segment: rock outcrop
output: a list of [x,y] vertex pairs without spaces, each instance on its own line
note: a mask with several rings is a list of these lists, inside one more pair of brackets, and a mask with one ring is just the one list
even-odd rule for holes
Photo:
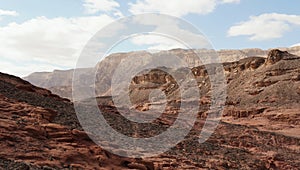
[[49,91],[41,88],[36,87],[16,77],[0,73],[0,145],[1,149],[0,154],[0,169],[77,169],[128,169],[140,166],[146,168],[151,167],[152,163],[146,163],[142,161],[115,156],[105,151],[90,140],[86,133],[82,131],[75,114],[72,103],[53,94]]
[[[300,110],[300,97],[299,93],[300,83],[299,79],[300,75],[300,57],[288,53],[288,52],[276,49],[270,51],[267,58],[259,57],[250,57],[234,62],[223,63],[227,84],[227,97],[226,106],[223,115],[228,122],[234,122],[243,124],[243,122],[261,129],[287,135],[300,137],[300,126],[295,122],[300,122],[300,114],[296,112]],[[174,70],[170,69],[166,71],[158,70],[152,70],[144,74],[139,75],[133,78],[132,84],[130,87],[130,98],[132,103],[138,108],[149,108],[149,96],[153,89],[159,89],[163,91],[168,98],[173,97],[174,100],[180,100],[180,89],[176,82],[168,73],[172,72],[177,75],[186,76],[187,72],[183,70]],[[204,104],[204,108],[208,108],[211,101],[211,84],[207,70],[208,67],[212,72],[216,72],[216,68],[213,64],[204,66],[194,67],[192,71],[198,83],[201,98],[200,102]],[[275,122],[272,117],[278,117]]]
[[[167,51],[163,51],[156,53],[149,53],[144,51],[124,53],[120,53],[112,54],[99,63],[93,68],[89,68],[81,71],[86,72],[83,77],[90,76],[90,72],[97,70],[97,72],[102,76],[97,76],[95,84],[97,88],[97,95],[100,96],[110,95],[110,90],[111,78],[114,72],[121,60],[127,57],[131,56],[142,57],[146,55],[164,56],[167,55],[172,56],[176,56],[184,60],[190,68],[195,67],[202,65],[208,55],[209,56],[219,55],[221,62],[233,62],[238,61],[245,58],[252,57],[261,57],[265,58],[270,50],[264,50],[253,48],[255,49],[231,50],[221,50],[216,52],[211,50],[196,50],[197,56],[192,50],[176,49]],[[72,78],[74,70],[66,70],[64,71],[56,70],[52,72],[33,73],[25,78],[24,79],[37,86],[49,89],[54,93],[66,98],[72,99]],[[300,47],[293,47],[291,48],[281,48],[295,55],[300,55]],[[134,64],[127,66],[130,67],[134,67]],[[203,61],[199,61],[199,55]]]
[[[188,135],[180,142],[165,153],[149,158],[139,159],[125,158],[111,154],[91,141],[78,122],[72,102],[54,95],[50,91],[34,86],[20,78],[0,73],[0,148],[0,167],[4,169],[300,169],[300,117],[299,113],[300,107],[300,57],[278,50],[272,50],[267,57],[252,57],[232,62],[223,62],[227,84],[227,97],[225,109],[220,123],[210,138],[204,143],[199,143],[198,138],[207,117],[211,113],[209,109],[211,102],[211,86],[205,66],[192,67],[192,71],[197,81],[201,98],[197,99],[201,105],[196,122]],[[176,119],[180,108],[180,99],[178,83],[167,72],[173,72],[185,77],[187,69],[183,68],[178,70],[163,68],[164,69],[149,70],[134,77],[129,88],[131,100],[135,104],[131,109],[141,113],[154,107],[153,115],[157,106],[165,104],[160,102],[152,103],[149,99],[152,89],[160,89],[170,99],[167,103],[162,115],[150,123],[139,124],[126,119],[120,113],[120,108],[115,107],[110,97],[101,97],[97,98],[98,105],[108,123],[118,132],[131,137],[140,138],[155,136],[161,133],[170,127]],[[107,68],[113,68],[114,64],[104,62]],[[109,81],[109,74],[100,81]],[[213,63],[209,68],[214,72],[215,67]],[[184,122],[189,123],[190,119],[187,115]],[[131,114],[128,110],[124,109],[125,114]],[[114,145],[113,141],[107,145]],[[185,127],[175,127],[179,129]]]

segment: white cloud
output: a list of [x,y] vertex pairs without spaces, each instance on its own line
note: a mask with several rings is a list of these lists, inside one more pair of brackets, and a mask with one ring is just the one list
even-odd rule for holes
[[[0,58],[1,62],[5,61],[6,64],[0,67],[1,71],[5,70],[18,75],[25,75],[35,71],[44,71],[42,69],[48,70],[51,68],[73,68],[82,49],[89,39],[99,30],[104,26],[113,21],[113,18],[106,15],[101,15],[99,16],[71,18],[57,18],[49,19],[45,17],[39,17],[32,19],[20,24],[15,23],[11,23],[6,26],[0,28]],[[10,63],[30,63],[30,65],[26,64],[18,65],[8,64]]]
[[18,16],[19,14],[15,11],[4,10],[0,9],[0,21],[1,21],[3,16]]
[[59,67],[47,64],[23,64],[17,65],[16,62],[2,61],[1,59],[0,66],[1,70],[0,71],[3,73],[7,73],[12,75],[16,75],[22,77],[26,76],[30,73],[34,72],[47,71],[52,71],[55,69],[62,69]]
[[19,14],[15,11],[4,10],[0,9],[0,16],[16,16]]
[[148,49],[148,50],[153,51],[165,50],[179,48],[186,48],[184,45],[177,41],[168,37],[150,34],[148,35],[140,35],[132,38],[131,42],[134,44],[139,45],[145,45],[149,46]]
[[[186,26],[182,21],[172,18],[167,18],[158,14],[156,15],[152,15],[152,18],[144,18],[144,16],[136,17],[136,22],[142,25],[149,26],[154,26],[154,29],[148,34],[136,36],[131,39],[131,42],[136,45],[143,46],[148,46],[148,50],[167,50],[177,48],[209,48],[210,46],[203,35],[201,35],[191,32],[192,28],[182,28],[179,26]],[[177,37],[169,37],[174,35]],[[185,46],[188,45],[189,47]],[[185,40],[185,42],[182,41]]]
[[147,13],[151,13],[155,12],[165,14],[171,15],[179,17],[187,15],[192,13],[195,14],[207,14],[213,12],[215,8],[218,4],[229,3],[236,3],[240,1],[238,0],[191,0],[187,1],[181,0],[171,0],[173,1],[167,0],[138,0],[134,3],[129,3],[130,8],[129,11],[133,14]]
[[99,12],[113,12],[113,15],[120,17],[124,15],[116,8],[120,7],[119,3],[113,0],[84,0],[84,4],[83,5],[87,14],[95,14]]
[[295,44],[290,47],[295,47],[300,46],[300,43],[296,44]]
[[288,31],[295,25],[300,25],[300,16],[274,13],[267,13],[257,16],[251,16],[249,20],[244,22],[239,23],[236,25],[231,27],[228,32],[228,36],[239,36],[243,35],[250,36],[250,40],[260,41],[264,40],[268,40],[282,37],[284,33]]
[[239,0],[221,0],[221,3],[239,3],[241,1]]

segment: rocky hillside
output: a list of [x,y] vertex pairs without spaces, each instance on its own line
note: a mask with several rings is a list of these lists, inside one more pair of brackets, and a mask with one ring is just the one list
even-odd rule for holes
[[105,151],[92,142],[88,137],[81,129],[74,111],[73,105],[69,100],[63,99],[53,94],[48,90],[36,87],[25,81],[20,78],[0,73],[0,145],[1,149],[0,154],[0,169],[17,170],[62,169],[126,169],[153,166],[152,163],[136,160],[118,157],[111,154]]
[[[112,54],[96,65],[95,68],[89,68],[81,71],[86,72],[85,76],[88,77],[92,74],[88,74],[96,69],[97,69],[97,72],[102,75],[97,77],[95,84],[97,88],[97,96],[106,96],[111,94],[109,90],[111,82],[110,81],[115,69],[121,61],[123,59],[129,56],[134,56],[139,57],[149,55],[159,56],[172,55],[176,56],[183,59],[187,63],[190,68],[202,65],[197,59],[195,53],[190,50],[175,49],[168,51],[164,51],[157,53],[152,54],[144,51],[136,52],[124,53],[120,53]],[[52,72],[40,72],[34,73],[24,78],[24,79],[37,86],[49,89],[54,93],[66,98],[72,99],[71,91],[73,70],[68,70],[64,71],[56,70]],[[222,50],[217,52],[222,62],[230,62],[237,61],[241,59],[254,56],[259,57],[266,57],[269,50],[253,49],[245,49],[241,50]],[[300,55],[300,47],[293,47],[291,48],[283,48],[281,49],[286,50],[292,54]],[[206,56],[210,55],[214,52],[210,50],[196,50],[197,54],[201,56]]]
[[[227,85],[227,95],[226,106],[223,115],[223,120],[230,123],[249,125],[253,126],[262,130],[274,132],[290,136],[300,137],[300,67],[300,57],[289,53],[285,51],[275,50],[271,50],[266,58],[262,57],[250,57],[234,62],[222,63],[225,70]],[[130,87],[130,100],[134,103],[136,108],[145,109],[149,107],[149,95],[153,89],[161,89],[168,96],[174,97],[181,91],[173,78],[172,80],[167,72],[174,71],[176,75],[184,75],[188,74],[183,70],[169,70],[164,71],[158,70],[147,71],[148,73],[139,75],[134,78]],[[211,93],[211,86],[208,73],[205,66],[201,66],[191,69],[196,78],[200,90],[201,104],[206,108],[210,107]],[[216,67],[210,65],[209,67],[215,72]],[[180,101],[180,96],[177,96],[176,100]],[[204,115],[207,113],[203,110]]]
[[[19,78],[0,73],[0,145],[2,149],[0,153],[0,167],[4,169],[152,169],[300,169],[300,111],[300,72],[299,68],[300,62],[300,57],[278,50],[271,50],[266,57],[252,57],[233,62],[227,62],[223,64],[226,76],[228,97],[222,119],[216,130],[206,143],[199,144],[198,139],[206,118],[210,113],[208,109],[211,104],[211,90],[207,71],[204,66],[200,66],[192,68],[201,93],[199,115],[194,126],[185,139],[165,153],[154,157],[142,159],[132,159],[120,157],[109,153],[93,143],[83,131],[78,121],[72,104],[69,100],[60,98],[49,91],[35,86]],[[152,104],[147,100],[150,89],[160,88],[166,95],[176,97],[167,104],[162,116],[147,124],[139,124],[126,120],[115,107],[109,97],[98,97],[99,107],[108,123],[119,132],[134,137],[149,137],[160,133],[172,125],[178,113],[178,105],[181,101],[177,97],[178,88],[165,72],[158,70],[151,70],[133,78],[130,88],[130,95],[136,111],[147,111]],[[104,63],[106,68],[113,67],[110,62]],[[171,71],[185,73],[185,69]],[[114,146],[114,142],[107,144]],[[158,102],[154,105],[163,104]]]

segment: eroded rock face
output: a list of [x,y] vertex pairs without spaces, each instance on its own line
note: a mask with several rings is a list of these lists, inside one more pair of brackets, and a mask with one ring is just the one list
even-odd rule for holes
[[[197,80],[201,95],[199,115],[191,131],[184,140],[165,153],[154,157],[142,159],[132,159],[120,157],[107,152],[92,142],[85,133],[78,122],[72,103],[53,95],[49,91],[32,86],[28,83],[18,78],[0,74],[0,140],[0,148],[0,167],[7,169],[11,168],[38,169],[46,168],[60,169],[64,168],[73,169],[223,169],[299,169],[300,165],[300,111],[300,88],[299,73],[300,57],[282,52],[285,56],[273,64],[265,64],[267,59],[260,57],[253,57],[233,62],[228,62],[223,64],[228,85],[227,90],[228,95],[222,119],[216,130],[206,143],[199,144],[198,138],[208,114],[210,114],[209,107],[211,103],[211,89],[207,71],[204,66],[195,67],[191,70]],[[153,89],[160,88],[170,99],[166,106],[163,115],[151,123],[138,125],[125,119],[119,112],[109,97],[98,98],[99,108],[110,125],[119,132],[132,137],[147,137],[159,134],[172,125],[176,119],[181,104],[178,86],[166,71],[175,72],[182,76],[186,75],[187,69],[174,70],[170,69],[164,71],[150,70],[134,78],[130,87],[131,97],[136,100],[137,111],[148,110],[153,103],[149,102],[148,96]],[[210,66],[212,72],[216,71],[214,65]],[[184,121],[189,122],[188,115]],[[155,106],[163,103],[156,102]],[[140,106],[139,101],[144,101]]]
[[[16,77],[0,73],[0,145],[1,149],[0,154],[0,169],[32,169],[36,170],[43,169],[151,169],[168,169],[172,168],[179,169],[189,168],[196,169],[206,166],[201,166],[195,161],[183,157],[179,159],[176,155],[166,154],[151,158],[143,159],[134,159],[126,158],[114,155],[104,150],[99,146],[92,142],[85,132],[82,131],[75,114],[72,103],[52,95],[46,90],[33,86],[22,80]],[[119,114],[109,105],[104,105],[101,107],[107,111],[107,119],[112,120],[117,128],[129,123],[123,119],[116,119],[113,115]],[[17,87],[26,83],[27,89]],[[127,133],[130,129],[122,129]]]
[[17,77],[2,73],[0,73],[0,81],[6,82],[14,86],[15,86],[16,89],[25,91],[29,92],[33,92],[44,96],[47,97],[51,97],[55,98],[59,100],[61,100],[70,101],[67,99],[63,99],[59,97],[59,96],[52,93],[51,92],[51,91],[37,87],[32,85],[28,82],[21,79],[22,78]]
[[[101,74],[101,76],[96,76],[96,80],[95,84],[97,88],[96,93],[99,96],[107,96],[111,95],[110,90],[111,78],[115,70],[121,61],[121,60],[126,58],[130,56],[142,57],[146,55],[161,56],[177,56],[185,61],[184,65],[186,65],[191,68],[201,66],[205,60],[206,56],[211,56],[218,55],[222,63],[236,62],[242,59],[250,57],[266,58],[269,50],[264,50],[253,48],[255,49],[231,50],[222,50],[218,51],[206,50],[196,50],[197,54],[190,50],[178,49],[171,50],[167,51],[163,51],[156,53],[149,53],[144,51],[124,53],[120,53],[112,54],[104,59],[106,60],[99,63],[94,68],[90,68],[79,71],[86,72],[82,77],[90,77],[90,72],[97,70],[98,74]],[[66,98],[72,99],[72,78],[74,70],[68,70],[64,71],[60,70],[56,70],[52,72],[48,72],[34,73],[24,78],[26,80],[37,86],[49,89],[54,93]],[[295,55],[300,55],[300,47],[294,47],[290,48],[285,48],[281,50],[287,51]],[[253,61],[253,63],[249,63],[252,68],[254,69],[258,67],[263,59]],[[127,67],[135,67],[134,63]],[[198,56],[200,56],[203,61],[199,60]],[[243,69],[244,65],[241,65],[240,69]],[[272,62],[273,59],[269,61]],[[249,65],[244,66],[248,67]]]
[[47,90],[35,87],[24,81],[19,78],[5,74],[0,73],[0,145],[1,149],[0,154],[0,168],[7,169],[99,169],[126,169],[130,168],[129,163],[133,167],[142,166],[146,167],[151,166],[151,162],[146,164],[138,160],[124,158],[112,155],[103,150],[89,139],[86,133],[82,131],[77,119],[71,103],[52,94]]
[[[258,128],[263,122],[271,125],[269,126],[263,126],[259,128],[287,135],[285,132],[291,130],[294,136],[300,137],[300,133],[297,132],[300,128],[296,122],[299,121],[300,114],[290,110],[291,107],[300,111],[300,99],[299,90],[300,86],[299,77],[299,73],[300,57],[299,57],[277,49],[271,50],[267,58],[257,57],[250,57],[234,62],[223,63],[227,81],[227,97],[226,106],[223,115],[226,119],[238,119],[242,118],[249,119],[255,118],[255,120],[260,119],[264,121],[252,121],[253,124],[260,122]],[[144,108],[136,101],[144,102],[145,106],[149,107],[148,99],[152,89],[159,89],[163,90],[166,96],[172,97],[177,96],[176,100],[180,100],[180,90],[178,85],[174,82],[160,79],[170,76],[167,72],[172,72],[177,75],[187,76],[185,70],[174,70],[170,69],[167,71],[150,71],[145,74],[134,77],[134,82],[130,88],[130,95],[131,99],[136,99],[134,103],[138,108]],[[209,106],[211,88],[207,68],[210,68],[212,73],[216,72],[214,65],[206,65],[192,68],[192,72],[197,80],[200,91],[201,98],[201,104],[205,103]],[[273,113],[276,110],[282,110],[280,114],[285,114],[290,115],[279,121],[273,121],[270,115],[283,117]],[[291,129],[287,122],[294,122]]]
[[[247,169],[251,167],[255,169],[262,169],[273,168],[278,169],[299,167],[299,161],[293,165],[288,164],[286,160],[281,159],[295,152],[297,157],[299,157],[299,149],[300,127],[298,122],[300,122],[300,97],[299,92],[300,84],[298,80],[299,73],[300,57],[278,50],[272,50],[268,58],[256,57],[247,58],[234,62],[223,63],[227,81],[227,91],[228,95],[224,112],[221,120],[229,124],[220,124],[214,135],[205,146],[199,145],[191,140],[184,141],[182,146],[177,148],[185,149],[185,153],[173,150],[169,151],[186,157],[187,149],[193,158],[199,160],[205,161],[210,169],[219,168]],[[176,95],[179,91],[179,87],[171,81],[167,81],[168,72],[172,72],[175,74],[185,76],[186,74],[185,69],[178,70],[168,69],[167,71],[163,70],[148,70],[143,74],[134,77],[130,90],[130,96],[137,110],[145,109],[147,111],[151,104],[148,99],[152,89],[160,89],[169,97],[175,101],[167,103],[165,112],[168,116],[159,118],[162,124],[169,125],[173,123],[168,117],[176,115],[178,110],[172,110],[173,106],[180,103],[180,96]],[[199,113],[201,119],[196,123],[196,127],[192,133],[197,134],[209,112],[208,109],[211,102],[211,89],[207,71],[205,66],[199,66],[192,69],[199,86],[201,95],[201,106]],[[216,160],[208,158],[206,159],[194,153],[196,148],[200,148],[198,154],[204,153],[205,156],[212,154],[219,155],[224,155],[223,151],[233,153],[226,156],[225,160],[219,157]],[[273,151],[282,140],[288,140],[286,148],[294,148],[279,151]],[[238,155],[246,159],[246,163],[239,160],[240,166],[234,165],[232,158]],[[224,150],[216,153],[214,149],[210,150],[209,147],[216,147],[220,149],[220,144]],[[251,156],[239,150],[242,148],[256,156]],[[227,147],[235,147],[240,151],[227,150]],[[216,72],[214,65],[210,65],[211,72]],[[203,167],[207,167],[205,165],[200,163],[196,166]],[[213,140],[217,145],[211,145]],[[159,101],[152,104],[157,106]],[[136,103],[140,100],[141,104]],[[188,147],[191,145],[195,147]]]
[[[203,106],[199,114],[204,117],[197,119],[194,127],[186,139],[167,152],[156,157],[145,159],[154,163],[155,169],[202,169],[263,169],[270,167],[279,169],[288,168],[298,168],[300,163],[297,159],[299,158],[300,139],[295,137],[291,137],[274,133],[267,132],[263,130],[243,124],[237,124],[244,117],[246,121],[248,117],[260,115],[265,111],[265,108],[248,108],[244,110],[237,108],[234,113],[232,110],[223,118],[226,122],[228,117],[234,117],[231,123],[227,123],[221,122],[214,133],[206,143],[200,144],[198,141],[198,136],[203,125],[207,114],[207,109]],[[139,126],[125,121],[122,119],[116,108],[101,105],[101,109],[105,113],[109,113],[113,118],[106,115],[108,122],[113,121],[113,127],[121,132],[130,136],[140,137],[144,137],[157,131],[165,130],[158,125],[170,126],[173,122],[171,117],[176,117],[176,109],[166,108],[166,117],[162,116],[153,123],[153,127],[149,128],[144,125]],[[135,127],[137,131],[133,134],[129,131],[133,130],[129,127]],[[270,126],[270,124],[266,124],[263,126]],[[287,109],[282,111],[287,113]],[[292,113],[292,109],[288,112]]]
[[282,59],[286,56],[291,55],[286,51],[281,51],[277,49],[273,49],[275,50],[271,50],[268,54],[267,59],[267,64],[274,64]]

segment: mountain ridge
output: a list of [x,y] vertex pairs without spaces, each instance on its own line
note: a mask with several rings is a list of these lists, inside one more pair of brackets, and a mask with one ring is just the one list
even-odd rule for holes
[[[53,72],[32,73],[32,74],[23,78],[26,80],[35,85],[51,90],[53,93],[58,94],[63,97],[71,99],[72,97],[72,93],[71,88],[74,69],[69,70],[57,70]],[[95,69],[99,69],[96,71],[102,74],[101,78],[100,76],[96,77],[96,84],[99,92],[96,92],[99,96],[110,95],[109,89],[110,85],[110,80],[112,76],[114,71],[123,58],[130,56],[128,55],[138,56],[142,53],[144,55],[152,55],[149,53],[144,51],[140,51],[141,52],[119,53],[111,54],[110,56],[106,57],[103,61],[98,63],[94,68],[88,68],[86,76],[90,78],[89,72],[95,72],[95,71]],[[237,61],[244,58],[256,56],[257,57],[262,57],[266,58],[269,50],[263,50],[256,48],[252,49],[234,50],[223,50],[219,51],[219,55],[223,63]],[[163,51],[156,54],[159,55],[163,55],[166,53],[170,53],[182,58],[189,63],[188,65],[190,68],[195,67],[202,65],[199,61],[198,57],[190,50],[174,49],[175,50]],[[281,49],[288,50],[296,55],[300,55],[300,47],[294,47],[292,48],[279,48]],[[195,50],[201,56],[214,51],[208,50]]]
[[[192,69],[195,74],[201,94],[199,113],[195,125],[185,139],[165,153],[151,158],[135,159],[121,157],[110,153],[93,143],[82,129],[73,107],[73,103],[56,96],[47,90],[33,86],[20,78],[0,73],[0,139],[0,145],[2,149],[0,153],[0,167],[7,169],[104,169],[229,169],[300,169],[300,137],[299,133],[300,87],[300,72],[299,68],[300,58],[285,52],[274,50],[266,58],[258,57],[253,57],[234,62],[224,63],[224,67],[228,86],[228,97],[222,118],[215,131],[205,143],[198,143],[199,136],[208,114],[210,114],[209,107],[211,103],[210,86],[207,72],[203,66],[199,66]],[[116,130],[129,136],[142,137],[159,133],[171,125],[179,110],[176,106],[180,101],[175,97],[173,102],[168,102],[163,116],[150,123],[151,126],[136,126],[136,123],[126,120],[118,111],[109,98],[97,98],[98,106],[108,123]],[[137,102],[147,99],[148,90],[158,86],[168,95],[175,96],[178,86],[172,86],[173,81],[165,81],[166,73],[156,69],[136,76],[132,81],[130,94],[133,99],[140,97]],[[151,103],[146,101],[133,106],[137,110],[148,110]],[[116,147],[113,142],[106,145]],[[172,71],[184,72],[184,69]],[[122,150],[118,152],[127,152]]]

